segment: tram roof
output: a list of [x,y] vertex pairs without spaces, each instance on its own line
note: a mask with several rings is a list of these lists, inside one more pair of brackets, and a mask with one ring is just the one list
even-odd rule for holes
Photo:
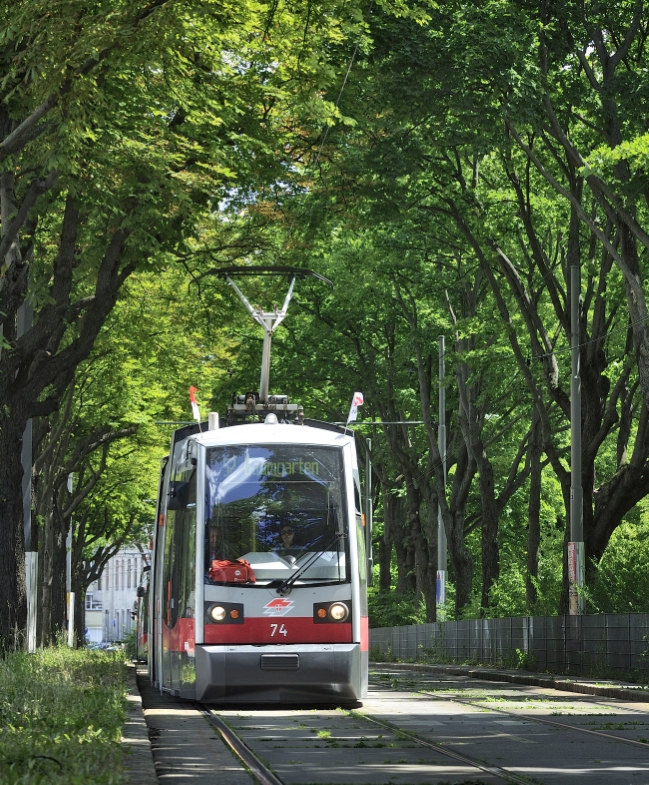
[[292,444],[301,443],[313,445],[334,446],[340,447],[354,441],[354,434],[350,431],[345,432],[342,428],[326,423],[316,426],[309,424],[300,425],[289,423],[268,424],[264,423],[246,423],[207,431],[197,432],[193,434],[197,442],[205,446],[214,446],[230,444],[288,443]]

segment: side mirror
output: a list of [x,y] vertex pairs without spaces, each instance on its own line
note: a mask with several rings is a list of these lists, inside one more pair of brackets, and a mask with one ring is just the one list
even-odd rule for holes
[[144,586],[139,586],[137,589],[137,595],[138,597],[142,597],[146,596],[146,590]]
[[171,481],[170,483],[167,508],[170,510],[182,510],[187,507],[189,500],[189,481]]

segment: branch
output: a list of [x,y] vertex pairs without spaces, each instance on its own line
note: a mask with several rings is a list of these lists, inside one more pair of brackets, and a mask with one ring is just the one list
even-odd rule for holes
[[580,219],[597,238],[617,262],[636,297],[642,297],[642,288],[639,281],[633,275],[627,264],[603,232],[586,213],[577,198],[568,190],[562,187],[554,177],[548,172],[535,154],[523,141],[509,120],[507,120],[507,126],[519,145],[530,158],[539,172],[553,187],[573,205]]
[[[4,260],[17,237],[21,228],[27,220],[31,210],[38,197],[52,188],[58,177],[58,172],[52,169],[49,174],[45,179],[33,181],[15,217],[8,228],[7,232],[0,241],[0,260]],[[11,278],[7,272],[6,279]]]
[[[61,97],[71,90],[75,80],[79,76],[86,76],[99,64],[105,60],[115,49],[121,46],[121,35],[124,31],[124,27],[119,32],[115,41],[96,55],[87,59],[83,65],[73,71],[64,81],[58,91],[52,93],[0,143],[0,162],[4,160],[10,155],[22,150],[27,143],[41,132],[38,123],[44,117],[57,105]],[[154,0],[137,15],[132,26],[137,27],[156,10],[172,0]]]
[[[54,93],[49,95],[34,112],[15,128],[0,144],[0,161],[4,160],[10,155],[21,150],[34,136],[37,124],[58,102],[60,94]],[[71,80],[68,81],[71,86]]]
[[614,70],[621,60],[627,55],[631,45],[638,31],[640,24],[643,7],[643,0],[636,0],[636,4],[631,24],[623,42],[617,51],[609,57],[610,68]]

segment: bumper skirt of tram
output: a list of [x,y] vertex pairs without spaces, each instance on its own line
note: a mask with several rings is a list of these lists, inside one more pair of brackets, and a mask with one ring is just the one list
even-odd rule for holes
[[272,702],[291,703],[324,702],[340,703],[358,701],[361,696],[361,653],[359,644],[296,644],[292,645],[196,645],[196,700],[204,702]]

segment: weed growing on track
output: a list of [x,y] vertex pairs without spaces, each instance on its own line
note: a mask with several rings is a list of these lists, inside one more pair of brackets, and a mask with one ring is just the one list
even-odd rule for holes
[[57,647],[31,653],[18,652],[0,659],[0,782],[4,785],[50,785],[55,782],[64,785],[122,785],[120,733],[126,716],[125,685],[125,662],[122,654]]

